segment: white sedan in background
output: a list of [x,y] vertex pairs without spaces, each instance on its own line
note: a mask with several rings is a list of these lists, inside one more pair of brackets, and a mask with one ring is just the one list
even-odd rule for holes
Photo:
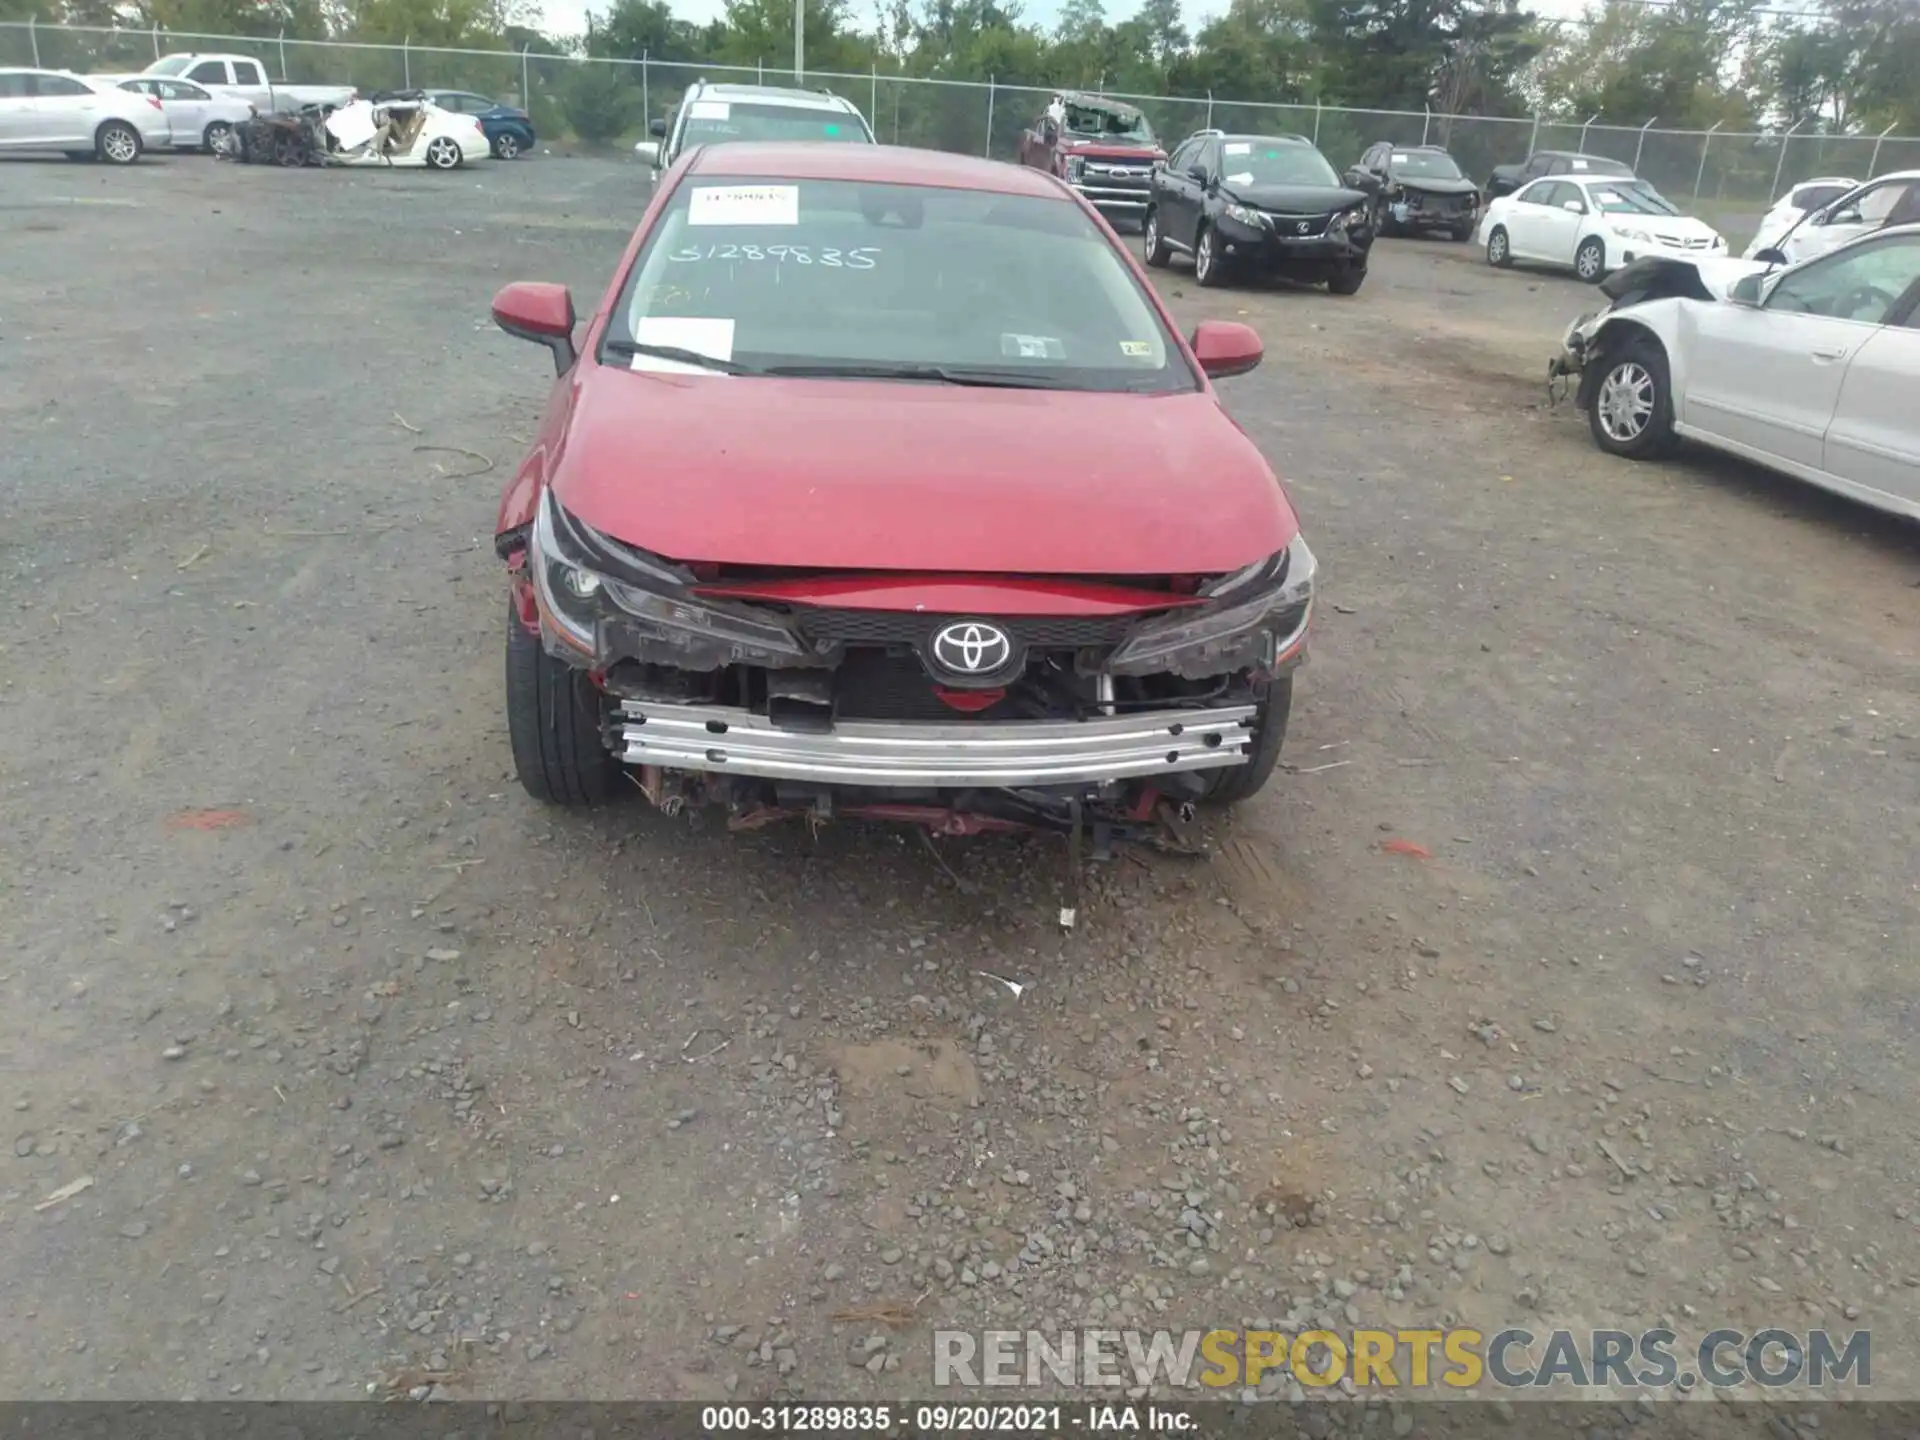
[[144,75],[121,78],[117,83],[121,89],[157,99],[170,124],[173,147],[179,149],[204,149],[210,153],[217,152],[233,126],[248,120],[253,110],[248,101],[231,95],[219,95],[192,81]]
[[1920,169],[1888,174],[1863,183],[1806,215],[1772,245],[1755,251],[1756,257],[1769,248],[1775,253],[1767,258],[1797,263],[1828,252],[1882,228],[1920,222]]
[[1625,304],[1578,320],[1567,336],[1567,358],[1553,373],[1577,372],[1594,440],[1603,451],[1633,459],[1657,458],[1683,438],[1725,451],[1882,509],[1920,520],[1920,225],[1885,228],[1808,261],[1781,270],[1731,259],[1698,263],[1692,298],[1636,299],[1629,284]]
[[1859,186],[1860,182],[1852,177],[1815,177],[1796,184],[1762,217],[1753,239],[1743,253],[1744,259],[1754,259],[1760,251],[1775,245],[1808,214],[1821,209]]
[[492,148],[477,117],[445,110],[425,99],[421,91],[391,92],[379,100],[357,100],[330,113],[324,123],[338,148],[330,158],[336,164],[417,167],[446,170],[491,158]]
[[19,67],[0,68],[0,150],[55,150],[77,159],[93,156],[114,165],[132,164],[148,149],[169,146],[171,139],[170,125],[156,98],[132,95],[115,86],[68,72]]
[[1726,253],[1726,241],[1706,223],[1683,214],[1646,181],[1633,178],[1563,175],[1536,180],[1517,191],[1490,202],[1478,233],[1489,263],[1500,268],[1521,261],[1571,268],[1584,281],[1596,283],[1612,271],[1649,254],[1683,258]]

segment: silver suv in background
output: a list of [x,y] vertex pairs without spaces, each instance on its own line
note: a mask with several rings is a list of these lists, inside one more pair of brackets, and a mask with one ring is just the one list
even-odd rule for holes
[[0,69],[0,151],[58,150],[75,159],[96,157],[110,164],[131,164],[150,148],[168,148],[172,142],[171,125],[157,97],[137,94],[114,85],[62,71],[9,67]]
[[826,90],[699,81],[688,88],[672,117],[652,119],[649,140],[635,149],[657,169],[669,168],[689,146],[739,141],[799,141],[878,144],[866,119],[851,101]]

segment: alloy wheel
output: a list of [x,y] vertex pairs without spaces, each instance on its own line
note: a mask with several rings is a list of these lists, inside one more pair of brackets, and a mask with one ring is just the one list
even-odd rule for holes
[[452,140],[442,135],[431,141],[427,149],[426,158],[429,165],[435,168],[448,169],[454,168],[459,159],[459,151]]
[[1607,436],[1618,444],[1630,444],[1647,429],[1655,408],[1655,381],[1650,372],[1636,360],[1623,360],[1612,368],[1604,378],[1595,405],[1600,425]]
[[1213,231],[1204,228],[1198,240],[1195,256],[1195,274],[1198,281],[1203,284],[1210,278],[1215,262]]
[[114,126],[109,128],[101,138],[101,151],[111,163],[122,164],[131,163],[138,156],[139,140],[134,131],[124,126]]
[[494,147],[497,157],[503,160],[513,160],[520,154],[520,144],[516,136],[510,133],[503,133],[496,139]]

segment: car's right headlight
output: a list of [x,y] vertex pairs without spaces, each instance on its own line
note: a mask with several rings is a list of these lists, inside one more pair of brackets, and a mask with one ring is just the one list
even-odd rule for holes
[[1652,240],[1650,235],[1646,230],[1619,225],[1614,225],[1612,230],[1617,237],[1632,242],[1646,244],[1651,244]]
[[1317,560],[1301,534],[1282,551],[1219,580],[1200,592],[1212,602],[1203,608],[1185,608],[1140,629],[1110,656],[1107,669],[1118,676],[1169,673],[1194,678],[1270,668],[1298,654],[1305,638],[1317,575]]
[[783,664],[810,654],[801,639],[786,625],[700,602],[686,593],[689,576],[677,567],[600,533],[563,510],[550,488],[543,493],[531,534],[529,566],[542,614],[561,641],[587,659],[605,658],[602,623],[619,622],[641,639],[682,651],[688,669],[712,669],[726,663]]

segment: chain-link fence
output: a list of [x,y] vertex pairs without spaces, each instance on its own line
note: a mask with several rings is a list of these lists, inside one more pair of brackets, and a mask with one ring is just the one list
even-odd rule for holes
[[[1224,98],[1119,95],[1140,107],[1168,147],[1198,128],[1307,135],[1342,170],[1373,142],[1446,145],[1468,175],[1483,179],[1494,165],[1521,161],[1535,149],[1579,150],[1622,161],[1674,200],[1694,205],[1733,230],[1753,224],[1778,195],[1802,180],[1829,175],[1860,179],[1920,165],[1920,137],[1675,130],[1541,119],[1362,110]],[[474,90],[526,107],[542,133],[599,142],[632,139],[668,113],[695,79],[794,83],[790,69],[584,58],[540,53],[45,25],[30,21],[0,23],[0,63],[89,72],[133,71],[174,50],[212,50],[255,55],[275,78],[292,83],[350,84],[364,91],[403,86]],[[1016,159],[1022,133],[1035,124],[1053,91],[979,81],[887,75],[876,70],[865,75],[807,71],[800,84],[833,89],[861,105],[882,142]]]

